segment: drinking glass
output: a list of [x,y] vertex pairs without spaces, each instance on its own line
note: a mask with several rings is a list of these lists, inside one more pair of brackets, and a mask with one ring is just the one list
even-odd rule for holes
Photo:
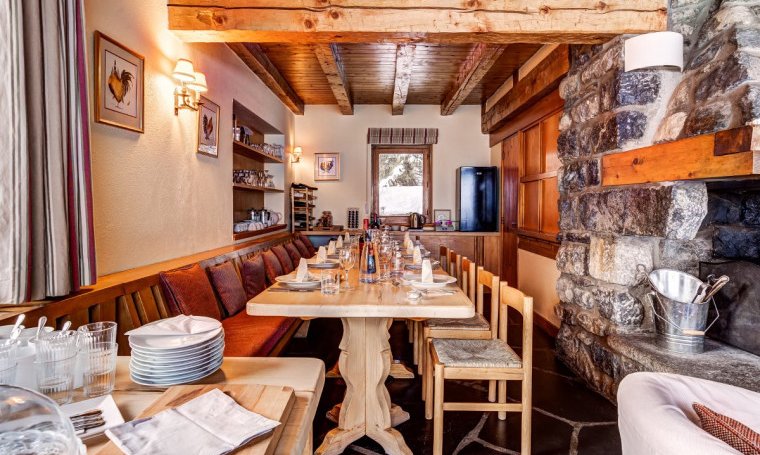
[[335,270],[323,270],[320,277],[321,293],[327,295],[333,295],[339,293],[340,283],[340,275],[339,271]]
[[116,343],[117,329],[117,322],[103,321],[83,325],[78,328],[79,342],[80,347],[87,348],[88,345],[92,345],[100,343]]
[[35,347],[36,357],[36,361],[41,362],[64,359],[76,355],[78,351],[78,332],[68,330],[63,332],[54,332],[43,338],[37,338],[32,340]]
[[91,343],[84,347],[80,355],[83,357],[84,392],[87,397],[95,397],[105,395],[113,391],[115,381],[116,359],[118,345],[113,342],[101,342],[99,343]]
[[381,244],[379,248],[379,253],[380,277],[380,281],[386,280],[390,278],[390,270],[393,254],[392,245],[385,243],[387,244]]
[[351,288],[349,281],[349,271],[354,267],[356,260],[356,254],[353,248],[344,248],[340,253],[339,257],[340,265],[344,272],[344,290],[350,290]]
[[60,405],[71,402],[73,395],[74,373],[76,365],[77,355],[75,354],[67,358],[63,357],[54,359],[36,361],[35,366],[37,382],[37,387],[40,393],[48,396]]
[[15,341],[8,341],[0,345],[0,384],[10,385],[15,383],[17,367],[17,355],[18,343]]

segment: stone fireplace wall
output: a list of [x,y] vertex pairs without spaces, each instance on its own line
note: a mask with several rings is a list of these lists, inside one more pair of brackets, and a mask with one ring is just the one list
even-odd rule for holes
[[[746,207],[760,206],[760,199],[739,197],[738,208],[724,203],[726,216],[737,216],[717,227],[712,224],[718,205],[730,196],[710,196],[705,182],[670,182],[609,188],[600,186],[600,162],[603,155],[661,142],[760,122],[760,4],[755,0],[673,0],[670,9],[670,28],[685,35],[686,68],[683,73],[667,70],[624,71],[624,37],[618,37],[603,45],[571,47],[571,70],[559,89],[566,104],[558,144],[562,166],[559,179],[561,244],[556,263],[562,274],[556,286],[561,301],[556,310],[562,322],[557,341],[558,355],[596,389],[611,398],[624,374],[643,368],[611,349],[607,339],[610,335],[652,332],[652,319],[637,277],[637,267],[651,268],[670,267],[697,274],[699,262],[720,255],[749,239],[760,257],[760,215],[756,221]],[[734,240],[726,240],[729,229]]]

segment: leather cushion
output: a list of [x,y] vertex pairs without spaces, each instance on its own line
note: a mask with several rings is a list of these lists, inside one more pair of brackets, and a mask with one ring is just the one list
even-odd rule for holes
[[251,299],[267,288],[267,276],[263,256],[260,254],[256,254],[242,261],[242,271],[243,285],[247,299]]
[[213,290],[206,274],[197,263],[192,265],[169,271],[159,273],[159,277],[169,308],[173,315],[185,314],[186,315],[205,316],[220,320],[222,315]]
[[298,238],[302,241],[307,248],[309,252],[312,256],[316,253],[316,249],[308,237],[302,234],[299,234]]
[[697,403],[693,403],[693,408],[699,417],[702,428],[713,436],[721,440],[743,454],[760,455],[760,435],[747,426],[736,420],[724,415],[718,413],[704,405]]
[[225,334],[225,343],[224,356],[244,357],[259,356],[267,356],[277,344],[285,333],[296,323],[298,319],[278,316],[252,316],[242,312],[234,316],[226,319],[222,323]]
[[287,242],[289,243],[284,244],[284,247],[288,253],[292,262],[294,270],[298,265],[302,256],[299,251],[296,247],[292,242]]
[[276,283],[275,278],[278,276],[285,275],[281,264],[274,252],[267,250],[262,253],[268,284]]
[[229,316],[235,315],[245,308],[247,300],[244,288],[240,278],[232,262],[229,261],[210,267],[207,270],[212,283],[221,301]]
[[282,268],[285,274],[292,272],[294,269],[293,263],[291,259],[289,254],[283,245],[277,245],[272,248],[272,252],[276,255],[282,266]]
[[293,243],[298,250],[302,257],[309,258],[314,255],[312,254],[306,246],[304,242],[299,238],[296,238],[293,242]]

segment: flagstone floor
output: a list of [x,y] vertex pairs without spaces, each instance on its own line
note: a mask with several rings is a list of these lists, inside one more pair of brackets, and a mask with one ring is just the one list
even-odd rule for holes
[[[532,453],[536,455],[562,454],[577,455],[613,455],[621,453],[617,424],[617,411],[613,404],[587,387],[555,357],[553,339],[536,326],[534,338]],[[468,455],[519,454],[520,415],[512,412],[505,421],[498,421],[496,413],[470,412],[446,412],[444,423],[444,454]],[[432,421],[424,420],[424,404],[420,398],[420,377],[412,379],[389,379],[387,385],[393,401],[411,414],[411,419],[397,427],[404,437],[414,454],[432,454]],[[311,321],[308,339],[293,339],[283,355],[317,357],[323,359],[329,369],[337,360],[339,343],[342,332],[341,323],[336,319],[316,319]],[[314,424],[315,448],[319,445],[327,432],[337,425],[325,415],[333,405],[342,401],[346,386],[341,379],[327,379]],[[471,401],[486,400],[486,384],[481,382],[446,381],[446,399]],[[411,348],[407,342],[406,324],[396,321],[391,329],[391,345],[395,357],[411,365]],[[367,438],[362,438],[347,449],[344,454],[374,455],[383,453],[380,446]],[[508,397],[519,398],[519,384],[509,388]],[[515,326],[511,333],[520,336],[519,326]]]

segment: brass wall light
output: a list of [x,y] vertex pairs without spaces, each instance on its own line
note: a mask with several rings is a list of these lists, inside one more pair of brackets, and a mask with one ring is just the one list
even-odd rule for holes
[[200,94],[208,91],[205,75],[194,70],[192,62],[186,59],[179,59],[176,64],[173,72],[173,76],[179,83],[175,89],[174,97],[175,103],[175,115],[178,115],[179,110],[186,109],[197,111],[201,103],[199,101]]
[[302,149],[299,145],[298,147],[295,147],[291,153],[291,158],[290,162],[293,163],[299,163],[302,153]]

